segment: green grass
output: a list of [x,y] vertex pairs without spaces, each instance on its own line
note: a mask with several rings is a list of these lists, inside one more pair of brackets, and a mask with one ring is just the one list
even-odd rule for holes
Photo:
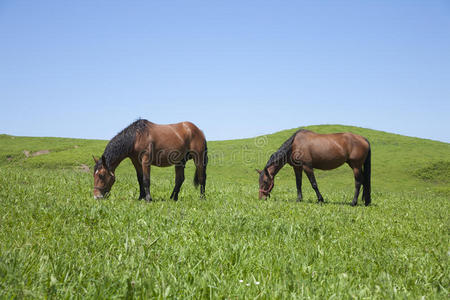
[[[152,168],[152,203],[137,201],[138,187],[133,168],[127,160],[116,171],[117,181],[108,200],[97,201],[92,198],[92,174],[79,171],[80,164],[93,165],[91,154],[100,155],[108,141],[0,136],[0,298],[231,298],[371,298],[410,298],[449,299],[450,220],[449,181],[450,144],[353,127],[329,125],[308,127],[319,132],[351,131],[366,136],[372,144],[373,205],[350,207],[353,191],[352,171],[346,166],[327,172],[317,171],[317,182],[327,203],[319,206],[305,175],[303,181],[305,202],[296,203],[294,172],[286,166],[277,177],[271,199],[264,201],[257,199],[257,175],[254,169],[263,167],[268,157],[295,129],[252,139],[209,142],[210,162],[208,169],[207,200],[201,200],[191,183],[194,171],[191,161],[186,169],[186,178],[178,203],[168,200],[174,184],[174,168]],[[50,150],[50,154],[26,158],[22,150],[33,151]]]

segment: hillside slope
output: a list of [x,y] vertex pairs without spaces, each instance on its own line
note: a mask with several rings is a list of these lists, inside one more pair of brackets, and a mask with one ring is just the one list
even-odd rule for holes
[[[335,125],[320,125],[303,127],[321,133],[343,132],[348,131],[363,135],[370,141],[372,149],[373,191],[398,191],[431,190],[441,193],[449,193],[448,185],[450,178],[450,144],[429,140],[404,136],[373,130],[349,126]],[[59,138],[47,138],[17,137],[5,135],[0,135],[0,167],[10,167],[59,169],[79,171],[81,165],[93,166],[92,155],[100,156],[108,141]],[[254,169],[263,167],[269,157],[297,128],[253,138],[245,139],[221,141],[213,141],[208,143],[210,162],[208,168],[208,181],[214,181],[231,184],[250,183],[257,181],[257,175]],[[336,170],[328,171],[316,171],[319,186],[322,190],[351,189],[353,184],[352,171],[345,165]],[[294,185],[294,176],[291,168],[286,166],[276,178],[277,189],[291,189]],[[123,176],[134,176],[134,170],[127,159],[117,170],[118,177]],[[154,177],[162,177],[172,180],[173,168],[153,168]],[[47,149],[50,153],[32,157],[33,153]],[[188,162],[187,179],[193,172],[192,162]],[[28,151],[30,156],[26,157],[23,151]],[[304,184],[309,184],[304,178]]]

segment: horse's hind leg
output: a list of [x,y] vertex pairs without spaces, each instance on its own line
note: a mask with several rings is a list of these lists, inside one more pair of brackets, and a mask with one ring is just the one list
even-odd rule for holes
[[197,166],[196,167],[196,172],[195,176],[199,176],[197,178],[198,182],[200,185],[200,197],[203,198],[205,197],[206,179],[206,166],[205,166],[201,164]]
[[354,176],[355,180],[355,189],[354,196],[353,200],[351,204],[353,206],[357,205],[357,203],[360,191],[360,188],[363,181],[362,169],[360,168],[353,167]]
[[178,198],[178,195],[185,178],[184,172],[185,166],[183,165],[178,165],[180,166],[175,166],[175,174],[176,172],[175,181],[175,186],[171,195],[170,198],[177,202]]
[[196,166],[196,170],[194,176],[194,182],[195,186],[201,185],[200,186],[200,196],[201,198],[205,198],[206,178],[206,169],[208,161],[207,151],[205,150],[202,152],[198,153],[194,153],[193,157],[195,166]]
[[318,202],[324,202],[324,200],[318,188],[318,186],[314,175],[313,168],[311,168],[305,165],[303,168],[310,182],[312,187],[316,193],[318,200]]

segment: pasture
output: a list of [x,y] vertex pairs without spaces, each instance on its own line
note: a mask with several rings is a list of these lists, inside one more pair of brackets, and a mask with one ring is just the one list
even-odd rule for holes
[[[215,298],[239,299],[310,298],[424,298],[431,299],[448,298],[450,286],[449,270],[450,248],[450,144],[348,126],[326,125],[305,127],[320,133],[350,131],[368,137],[372,147],[372,205],[365,208],[361,199],[356,207],[350,207],[354,186],[352,171],[347,165],[332,171],[316,171],[317,183],[327,203],[319,205],[307,178],[303,176],[304,201],[297,204],[294,173],[287,165],[276,177],[272,197],[266,200],[258,200],[258,175],[254,168],[263,168],[268,158],[296,129],[250,139],[208,142],[210,161],[207,172],[206,200],[199,199],[199,193],[192,185],[194,170],[192,161],[187,163],[186,178],[177,203],[169,199],[174,183],[174,168],[152,168],[152,204],[137,200],[139,192],[134,169],[127,159],[116,170],[117,180],[107,200],[93,200],[92,154],[99,156],[108,141],[54,138],[31,138],[0,135],[0,298],[178,298],[182,299]],[[32,157],[32,153],[48,149],[50,153]],[[82,164],[92,168],[88,173],[83,170]],[[23,150],[30,151],[31,157],[25,157]]]

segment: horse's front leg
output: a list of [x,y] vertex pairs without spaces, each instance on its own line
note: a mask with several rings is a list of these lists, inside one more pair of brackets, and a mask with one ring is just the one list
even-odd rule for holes
[[139,188],[140,192],[138,201],[145,198],[145,192],[143,182],[143,174],[142,167],[138,160],[136,159],[132,159],[132,162],[135,168],[138,182],[139,184]]
[[297,195],[297,202],[303,201],[302,200],[302,171],[303,171],[302,167],[298,166],[294,166],[296,167],[293,167],[295,174],[296,179]]
[[148,202],[152,201],[152,198],[150,192],[150,173],[151,167],[150,169],[151,163],[150,158],[150,154],[146,153],[141,156],[142,174],[143,172],[142,178],[142,182],[143,188],[145,195],[145,200]]
[[318,188],[318,187],[314,174],[313,169],[312,167],[304,166],[304,168],[303,168],[310,182],[312,187],[316,193],[318,200],[320,203],[324,202],[324,200]]
[[145,198],[146,194],[144,187],[143,178],[143,172],[141,171],[137,171],[137,177],[139,184],[139,188],[140,192],[138,200],[141,200]]

